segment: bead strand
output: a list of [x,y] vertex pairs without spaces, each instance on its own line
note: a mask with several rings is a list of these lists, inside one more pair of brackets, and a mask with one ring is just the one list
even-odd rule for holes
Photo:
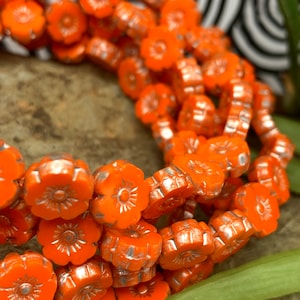
[[[136,115],[151,131],[164,156],[165,166],[146,179],[141,169],[125,160],[112,161],[91,172],[87,164],[66,153],[46,156],[26,169],[22,156],[18,149],[0,140],[1,194],[0,198],[1,244],[21,245],[35,237],[42,248],[41,253],[31,250],[22,254],[10,253],[0,263],[0,299],[133,299],[143,295],[158,299],[164,299],[192,284],[205,279],[212,273],[215,264],[220,263],[243,247],[250,239],[267,236],[276,230],[280,206],[289,200],[289,184],[285,169],[293,155],[294,147],[288,137],[279,132],[271,115],[274,109],[275,98],[268,86],[255,78],[255,70],[251,64],[230,50],[230,40],[219,28],[205,28],[200,26],[201,15],[193,0],[144,0],[142,6],[119,0],[97,1],[80,0],[76,2],[63,0],[48,4],[44,1],[24,0],[0,1],[0,33],[9,36],[30,50],[48,46],[56,60],[73,65],[87,60],[116,74],[122,90],[133,102]],[[263,145],[260,154],[251,162],[247,139],[251,126]],[[199,207],[209,219],[206,223],[195,214]]]

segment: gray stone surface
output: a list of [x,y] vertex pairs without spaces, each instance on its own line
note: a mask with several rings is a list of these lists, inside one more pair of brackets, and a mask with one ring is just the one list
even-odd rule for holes
[[[92,170],[115,159],[126,159],[143,169],[147,177],[163,166],[162,156],[151,136],[150,131],[138,122],[134,116],[133,103],[123,95],[117,83],[115,76],[87,63],[76,66],[67,66],[52,62],[44,62],[31,58],[20,58],[0,53],[0,137],[21,150],[28,166],[33,162],[38,160],[44,155],[55,152],[67,152],[78,158],[85,160]],[[216,267],[216,271],[232,268],[243,263],[265,255],[300,247],[300,197],[292,197],[290,201],[281,208],[281,216],[277,232],[263,239],[252,239],[246,247],[225,262]],[[2,246],[0,252],[2,255],[15,248]],[[25,244],[24,248],[39,248],[35,242]],[[294,295],[283,299],[300,299],[300,295]]]

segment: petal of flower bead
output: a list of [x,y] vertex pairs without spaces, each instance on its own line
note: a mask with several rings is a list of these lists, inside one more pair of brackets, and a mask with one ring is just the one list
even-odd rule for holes
[[149,204],[142,214],[145,219],[153,219],[172,211],[175,208],[181,206],[185,202],[185,198],[193,194],[194,190],[193,184],[189,176],[187,176],[179,169],[174,165],[170,165],[156,172],[150,177],[146,179],[150,186]]
[[277,220],[279,217],[279,209],[277,199],[270,194],[270,190],[262,184],[257,182],[252,182],[239,187],[236,191],[234,196],[234,200],[232,204],[233,207],[240,210],[245,213],[245,214],[255,230],[255,235],[258,237],[263,237],[268,235],[275,231],[277,227]]
[[110,267],[108,263],[103,261],[101,258],[96,256],[96,257],[90,259],[84,263],[78,266],[73,265],[69,265],[65,267],[61,267],[56,270],[57,277],[58,281],[58,285],[57,290],[55,296],[55,300],[62,300],[85,299],[101,299],[106,293],[107,289],[111,286],[113,281],[111,272]]
[[193,130],[198,135],[202,135],[206,137],[210,137],[215,134],[214,129],[214,123],[215,107],[211,99],[205,95],[198,95],[190,94],[185,100],[182,105],[178,118],[177,122],[177,126],[178,130]]
[[96,1],[90,0],[79,0],[79,2],[83,10],[86,14],[92,15],[98,18],[103,18],[112,15],[115,5],[121,0],[100,0]]
[[97,65],[98,65],[110,71],[116,72],[123,58],[123,54],[121,50],[113,43],[105,39],[98,37],[92,37],[87,41],[86,48],[85,52],[88,58]]
[[16,40],[23,44],[28,44],[33,40],[37,39],[42,36],[45,30],[45,26],[46,22],[44,15],[43,8],[35,1],[31,1],[18,0],[14,1],[8,1],[4,7],[1,11],[1,16],[3,27],[4,32],[8,32],[11,37]]
[[201,67],[197,63],[196,59],[192,57],[185,57],[177,60],[174,64],[171,69],[172,73],[172,85],[176,96],[179,103],[183,103],[189,95],[195,95],[204,94],[204,89],[202,73]]
[[280,166],[280,164],[277,159],[269,155],[264,155],[256,158],[250,165],[248,173],[248,177],[249,181],[253,182],[257,181],[262,184],[266,186],[270,191],[272,196],[274,196],[277,200],[279,205],[281,205],[288,201],[290,196],[289,185],[289,180],[286,172],[284,168]]
[[282,168],[286,168],[293,156],[295,148],[295,146],[292,142],[286,135],[279,133],[274,137],[275,138],[269,140],[263,147],[260,152],[260,155],[268,155],[277,159],[280,164]]
[[170,288],[167,282],[163,280],[163,276],[158,272],[151,280],[137,284],[138,285],[128,287],[120,288],[116,289],[116,293],[118,300],[133,300],[139,298],[143,298],[159,300],[166,300],[170,294]]
[[119,288],[123,287],[134,286],[142,282],[146,282],[152,279],[156,274],[156,265],[153,266],[149,268],[143,268],[139,270],[135,271],[130,271],[126,269],[114,267],[113,265],[111,268],[112,269],[113,285],[111,285],[115,288]]
[[247,142],[240,138],[236,137],[219,136],[217,137],[209,138],[205,143],[200,145],[197,151],[197,155],[201,157],[205,158],[205,160],[212,161],[218,163],[222,168],[227,177],[239,177],[248,170],[250,163],[250,150]]
[[176,270],[185,267],[190,267],[205,260],[214,250],[212,233],[208,226],[203,222],[198,222],[192,218],[187,220],[179,221],[174,223],[170,226],[164,228],[159,231],[163,240],[161,257],[159,259],[159,263],[163,269],[172,270]]
[[97,243],[102,233],[102,226],[96,223],[89,213],[83,215],[71,220],[64,220],[59,218],[51,221],[44,220],[40,220],[37,236],[38,241],[43,247],[42,251],[45,256],[50,259],[56,264],[62,266],[66,265],[70,262],[75,265],[79,265],[83,263],[88,259],[95,255],[97,248]]
[[121,61],[119,65],[118,72],[118,76],[119,84],[124,93],[132,99],[135,100],[139,97],[141,92],[145,87],[153,82],[153,78],[148,68],[144,65],[144,61],[139,57],[127,57]]
[[165,279],[168,283],[173,293],[177,293],[187,287],[198,282],[200,282],[208,277],[212,274],[214,265],[213,261],[209,259],[204,260],[206,261],[201,262],[190,267],[184,267],[180,269],[172,271],[170,270],[164,270],[164,275]]
[[115,293],[115,289],[111,287],[107,289],[105,295],[100,299],[103,300],[117,300]]
[[26,204],[30,206],[33,214],[47,220],[58,218],[69,219],[73,219],[87,210],[93,191],[93,178],[87,165],[82,160],[74,160],[69,154],[60,154],[55,156],[46,156],[39,162],[34,164],[28,168],[25,174],[24,185],[25,192],[24,197]]
[[87,30],[87,21],[86,17],[78,3],[74,2],[70,0],[62,0],[60,1],[54,2],[48,5],[45,14],[47,22],[47,30],[52,39],[57,42],[62,42],[65,44],[71,44],[80,40],[82,36]]
[[145,60],[145,65],[150,69],[154,71],[160,71],[164,69],[170,68],[182,55],[182,50],[180,42],[177,39],[175,33],[162,26],[155,26],[150,29],[148,34],[146,38],[141,41],[140,52],[141,57]]
[[1,275],[0,280],[0,299],[34,299],[53,300],[57,285],[57,279],[53,270],[53,266],[51,262],[40,254],[36,252],[26,251],[23,255],[13,252],[8,254],[0,263],[0,271]]
[[265,110],[270,114],[274,111],[275,107],[275,102],[276,100],[274,95],[272,91],[268,85],[266,83],[258,81],[256,81],[252,83],[253,92],[254,96],[253,101],[253,109],[256,111],[261,110]]
[[188,51],[192,52],[193,56],[200,62],[202,63],[206,61],[210,58],[217,53],[222,52],[229,50],[231,43],[229,38],[225,34],[223,30],[217,27],[212,26],[210,27],[199,26],[195,26],[186,33],[185,38]]
[[32,214],[29,207],[25,205],[24,201],[22,199],[18,199],[10,206],[0,210],[0,244],[4,244],[21,245],[25,243],[29,240],[34,236],[36,232],[35,227],[39,221],[37,217]]
[[161,236],[157,232],[157,228],[143,220],[141,220],[136,224],[132,225],[125,229],[120,230],[114,229],[106,228],[105,232],[100,244],[100,252],[103,259],[112,263],[115,267],[125,269],[129,271],[137,271],[143,268],[150,268],[155,264],[161,252],[162,242]]
[[95,182],[95,189],[94,187],[95,196],[91,201],[90,210],[93,216],[98,223],[107,225],[111,227],[123,229],[138,222],[141,217],[141,213],[147,206],[149,202],[149,194],[150,188],[148,183],[144,179],[144,174],[142,170],[130,163],[124,160],[118,160],[97,169],[94,174]]
[[225,177],[223,170],[219,165],[219,164],[212,161],[207,161],[203,159],[198,155],[194,154],[187,154],[183,156],[176,156],[172,162],[172,164],[187,174],[185,175],[190,177],[193,183],[194,189],[194,193],[200,196],[204,199],[210,199],[218,195],[221,191],[224,183]]
[[216,216],[211,218],[209,222],[209,226],[213,232],[214,247],[214,252],[210,256],[213,262],[218,263],[223,261],[227,258],[235,253],[240,249],[248,242],[250,237],[254,234],[255,231],[252,225],[244,213],[237,209],[231,211],[227,211]]
[[8,145],[5,141],[0,139],[0,185],[1,196],[0,197],[0,209],[7,207],[15,201],[20,191],[20,187],[18,182],[24,174],[25,170],[25,165],[21,154],[18,149],[12,146]]
[[167,115],[174,117],[178,109],[178,105],[174,94],[169,86],[160,82],[155,84],[151,84],[146,87],[142,90],[138,99],[135,103],[135,113],[138,119],[143,123],[147,125],[151,125],[154,122],[160,117],[163,117]]

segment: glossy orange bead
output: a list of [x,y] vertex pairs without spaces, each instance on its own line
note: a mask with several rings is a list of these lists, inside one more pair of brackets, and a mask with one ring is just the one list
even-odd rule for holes
[[158,272],[152,279],[146,282],[140,283],[134,286],[127,287],[121,288],[116,289],[116,293],[118,300],[132,300],[142,298],[146,298],[150,300],[152,299],[159,300],[166,300],[170,294],[170,288],[167,282],[163,280],[163,276]]
[[52,39],[57,42],[61,42],[68,45],[79,41],[87,29],[87,20],[86,16],[83,12],[79,4],[70,0],[62,0],[60,1],[54,2],[48,5],[45,13],[47,24],[47,30]]
[[238,209],[245,213],[245,214],[255,230],[255,235],[259,237],[263,237],[272,233],[277,229],[277,221],[279,217],[279,209],[277,199],[270,194],[270,190],[262,184],[257,182],[253,182],[245,184],[237,189],[234,195],[234,200],[232,204],[233,207]]
[[39,219],[31,213],[30,208],[26,205],[22,199],[18,199],[10,206],[0,210],[0,244],[22,245],[28,241],[34,236],[36,232],[36,228],[35,228],[38,223]]
[[11,146],[4,141],[0,139],[0,175],[1,173],[0,180],[0,189],[1,193],[0,198],[0,209],[7,207],[14,202],[17,198],[20,191],[20,186],[18,181],[23,177],[25,170],[25,164],[22,155],[17,148]]
[[145,65],[143,59],[139,57],[126,57],[120,62],[118,70],[118,78],[119,84],[124,93],[132,99],[134,100],[138,99],[143,89],[153,82],[153,77],[148,69]]
[[277,200],[279,205],[283,204],[288,201],[290,196],[289,183],[288,177],[286,171],[280,164],[277,159],[269,155],[264,155],[256,158],[250,165],[248,173],[248,177],[249,181],[253,182],[257,181],[262,184],[266,186],[270,191],[272,196],[274,196]]
[[101,259],[100,257],[95,256],[82,264],[78,266],[74,265],[69,265],[65,267],[61,267],[56,270],[57,277],[58,281],[58,285],[57,289],[54,300],[91,299],[92,300],[103,299],[103,296],[107,293],[107,288],[111,287],[113,281],[111,272],[109,264]]
[[27,44],[34,40],[39,38],[44,34],[46,22],[43,9],[36,1],[26,0],[15,0],[13,1],[7,1],[5,5],[1,11],[1,16],[3,28],[4,32],[7,32],[14,39],[18,41],[23,44]]
[[160,71],[164,69],[170,68],[183,54],[180,42],[177,39],[175,33],[171,31],[167,28],[163,26],[155,26],[150,29],[148,34],[146,38],[141,41],[140,52],[141,57],[144,59],[146,66],[150,69],[154,71]]
[[211,161],[219,164],[225,173],[227,177],[239,177],[248,170],[250,163],[250,150],[247,142],[240,138],[236,137],[219,136],[217,137],[209,138],[205,143],[200,145],[196,153],[201,157],[205,158],[205,160]]
[[189,286],[198,282],[201,282],[212,274],[214,265],[213,260],[207,259],[204,261],[196,264],[190,267],[184,267],[180,269],[172,271],[168,270],[164,270],[164,275],[165,279],[168,283],[173,293],[177,293]]
[[188,52],[189,50],[197,60],[202,63],[206,61],[219,52],[223,52],[229,50],[231,43],[229,37],[227,37],[222,29],[213,26],[209,27],[199,26],[195,26],[186,33],[185,38]]
[[213,262],[218,263],[222,262],[227,258],[235,253],[244,246],[248,242],[250,237],[254,234],[255,230],[249,220],[244,213],[237,209],[231,211],[227,211],[219,214],[215,217],[211,218],[209,222],[209,225],[212,230],[213,234],[214,247],[214,252],[210,256]]
[[275,108],[275,100],[276,102],[275,96],[272,91],[270,87],[265,83],[260,81],[256,81],[252,83],[252,85],[254,98],[253,99],[253,109],[256,111],[262,110],[266,110],[269,114],[273,112]]
[[172,270],[176,270],[185,267],[190,267],[205,260],[214,250],[213,239],[212,233],[208,226],[203,222],[198,222],[194,219],[189,219],[176,222],[169,226],[164,228],[159,231],[162,237],[163,242],[162,247],[162,252],[158,262],[163,269]]
[[121,268],[130,271],[136,271],[154,266],[161,252],[162,242],[162,238],[157,232],[157,228],[142,219],[138,222],[122,230],[106,228],[104,235],[100,243],[100,254],[105,260],[110,262],[117,268]]
[[198,135],[202,135],[206,137],[210,137],[214,135],[214,122],[215,108],[214,104],[210,98],[205,95],[198,95],[190,94],[185,100],[179,113],[177,123],[177,130],[190,130],[194,131]]
[[97,169],[94,174],[95,182],[95,186],[94,190],[95,196],[91,201],[90,210],[93,216],[98,223],[107,225],[115,228],[124,229],[136,223],[140,220],[142,211],[148,206],[149,200],[149,194],[150,188],[148,183],[144,179],[144,175],[143,171],[134,165],[124,160],[118,160],[110,163]]
[[37,238],[42,247],[42,249],[44,256],[50,259],[56,264],[62,266],[66,265],[70,262],[75,265],[79,265],[83,263],[88,259],[95,255],[97,248],[97,243],[101,236],[102,232],[102,226],[96,223],[90,214],[85,214],[71,220],[65,220],[58,218],[54,220],[41,220],[38,227]]
[[198,64],[195,58],[191,57],[185,57],[177,60],[174,64],[171,69],[172,75],[172,86],[175,92],[175,94],[179,103],[183,103],[188,96],[195,95],[204,94],[204,88],[201,68]]
[[85,53],[90,60],[96,64],[110,71],[116,72],[123,58],[123,54],[121,50],[113,43],[105,39],[98,37],[93,37],[88,40],[86,44]]
[[154,122],[159,118],[169,115],[174,118],[178,109],[178,104],[175,96],[173,92],[169,86],[160,82],[155,84],[151,84],[147,86],[142,90],[138,99],[135,103],[135,113],[138,119],[143,123],[150,126]]
[[80,5],[85,13],[96,17],[100,19],[111,15],[114,11],[115,5],[121,1],[119,0],[100,0],[96,1],[86,0],[79,0]]
[[196,196],[192,196],[187,198],[183,205],[173,210],[169,215],[168,220],[168,224],[170,225],[174,223],[175,222],[184,220],[189,219],[194,219],[195,217],[195,213],[197,206],[197,201],[195,200]]
[[82,160],[75,160],[70,154],[58,154],[60,155],[45,156],[41,161],[30,166],[25,173],[24,184],[25,193],[24,198],[26,204],[30,206],[33,214],[46,220],[56,219],[54,218],[72,219],[83,213],[89,207],[89,203],[93,193],[93,177],[87,165]]
[[27,251],[23,254],[19,254],[15,252],[9,253],[0,263],[0,270],[1,274],[0,281],[0,299],[34,299],[53,300],[57,285],[57,278],[54,272],[52,263],[39,253],[31,251]]

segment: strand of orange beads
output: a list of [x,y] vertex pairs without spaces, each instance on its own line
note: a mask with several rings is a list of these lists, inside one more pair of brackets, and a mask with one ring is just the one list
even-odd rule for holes
[[[70,154],[47,155],[26,169],[22,156],[18,149],[1,140],[0,145],[1,194],[0,199],[0,243],[19,246],[36,237],[41,246],[41,252],[10,253],[1,262],[0,299],[137,299],[144,297],[162,300],[207,277],[213,272],[214,266],[238,251],[251,239],[267,236],[276,230],[280,206],[289,199],[289,184],[285,169],[293,155],[294,147],[288,137],[280,133],[271,115],[274,108],[275,97],[269,87],[255,78],[255,71],[249,62],[230,51],[230,40],[219,28],[205,28],[200,26],[201,15],[193,0],[144,0],[142,6],[119,0],[94,1],[82,0],[77,2],[61,0],[48,4],[44,1],[24,0],[1,1],[0,27],[2,34],[8,35],[30,50],[47,45],[55,58],[63,63],[75,64],[87,59],[99,66],[115,73],[125,94],[132,99],[137,117],[150,129],[165,158],[165,166],[146,179],[141,169],[125,160],[111,161],[92,172],[84,161],[74,159]],[[251,163],[247,137],[251,126],[263,145],[261,152]],[[207,223],[198,219],[195,213],[197,206],[210,217]],[[157,227],[162,217],[167,220],[162,229]]]

